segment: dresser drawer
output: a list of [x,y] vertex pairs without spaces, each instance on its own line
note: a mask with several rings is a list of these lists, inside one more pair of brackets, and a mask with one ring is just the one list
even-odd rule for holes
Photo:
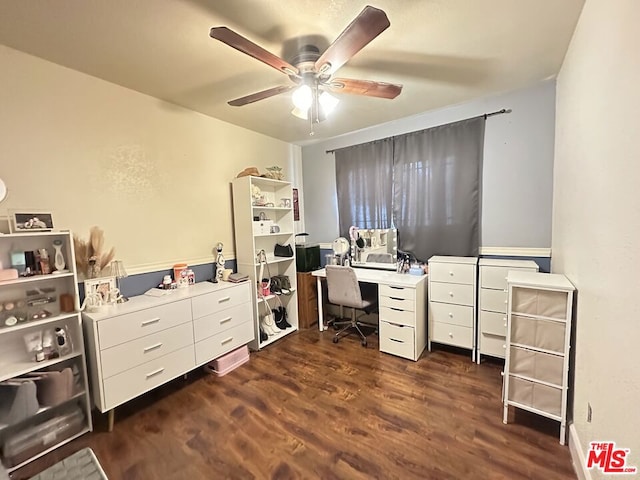
[[431,301],[473,306],[474,304],[474,299],[475,291],[473,285],[467,285],[431,282],[431,289],[429,293]]
[[415,313],[411,311],[395,309],[388,307],[379,307],[379,318],[388,322],[404,325],[411,326],[415,326]]
[[505,337],[506,339],[507,331],[507,314],[492,312],[481,310],[480,313],[480,331],[483,333]]
[[187,322],[191,322],[191,301],[186,299],[111,318],[98,322],[99,345],[101,350],[145,336]]
[[251,302],[251,295],[249,282],[231,288],[228,288],[218,291],[191,298],[194,319],[200,318],[224,309],[245,303]]
[[436,282],[440,282],[464,284],[475,284],[476,266],[472,264],[437,263],[429,263],[429,276],[432,281]]
[[195,353],[196,365],[201,365],[222,355],[238,347],[245,345],[254,339],[254,330],[252,322],[245,323],[224,331],[200,341],[195,344]]
[[494,266],[480,266],[480,287],[493,289],[506,290],[507,288],[507,275],[509,271],[525,271],[536,272],[536,268],[526,267],[516,267]]
[[379,307],[387,307],[399,310],[411,311],[415,311],[415,299],[406,299],[391,297],[383,296],[379,296]]
[[115,346],[100,352],[102,374],[103,378],[108,378],[114,375],[187,346],[193,346],[193,328],[188,322],[180,325],[121,344]]
[[438,322],[431,322],[430,324],[432,332],[430,337],[432,342],[447,344],[467,348],[473,348],[473,327],[466,327]]
[[187,372],[195,367],[193,346],[189,346],[163,356],[106,379],[103,382],[104,387],[105,409],[111,409],[156,387],[178,376]]
[[484,355],[488,355],[500,358],[505,358],[506,350],[506,337],[496,336],[484,333],[481,333],[479,339],[479,345],[480,353]]
[[507,311],[508,293],[502,290],[495,290],[483,288],[480,291],[480,296],[479,305],[480,309],[504,313]]
[[415,360],[415,331],[413,327],[395,325],[381,320],[379,326],[379,347],[380,351],[405,358]]
[[234,327],[251,320],[252,316],[251,312],[252,308],[250,303],[244,303],[230,308],[195,319],[193,327],[194,337],[195,342],[199,341]]
[[398,286],[386,285],[379,285],[379,297],[388,297],[398,299],[402,299],[414,301],[415,299],[415,288],[402,287]]
[[429,319],[435,322],[447,323],[467,327],[472,327],[474,322],[473,307],[433,302],[429,302]]

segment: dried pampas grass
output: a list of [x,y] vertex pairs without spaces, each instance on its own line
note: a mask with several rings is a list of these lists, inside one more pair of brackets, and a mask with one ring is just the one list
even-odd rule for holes
[[95,226],[90,229],[89,240],[85,241],[81,239],[74,234],[74,247],[76,259],[76,265],[78,272],[83,274],[87,278],[94,278],[99,277],[102,270],[113,260],[116,250],[112,247],[107,253],[103,252],[104,246],[104,232],[99,227]]

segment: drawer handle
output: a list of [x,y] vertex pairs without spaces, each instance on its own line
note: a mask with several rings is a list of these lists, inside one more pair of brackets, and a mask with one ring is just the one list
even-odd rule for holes
[[163,367],[160,368],[147,374],[146,373],[146,378],[148,379],[157,375],[163,372],[166,369]]
[[449,292],[449,296],[452,297],[454,296],[453,292]]
[[504,304],[507,304],[509,302],[506,300],[505,299]]
[[230,337],[226,339],[221,342],[222,346],[223,345],[232,341],[233,339],[233,337]]
[[506,350],[506,344],[504,344],[503,343],[502,348]]
[[453,316],[454,316],[452,312],[449,312],[448,316],[451,318],[453,318]]
[[160,342],[156,344],[145,348],[143,350],[144,353],[146,353],[150,351],[155,350],[161,347],[163,344],[164,343]]
[[160,321],[160,317],[157,317],[150,319],[142,322],[142,326],[145,326],[156,323]]
[[504,328],[507,328],[507,324],[506,321],[504,324]]
[[404,301],[405,299],[397,297],[389,297],[393,300],[400,301]]
[[453,333],[449,332],[449,337],[452,338],[453,338]]
[[395,339],[393,338],[389,338],[389,340],[395,342],[400,343],[404,343],[404,341]]
[[403,312],[404,310],[397,308],[393,307],[389,307],[390,310],[399,311],[399,312]]
[[220,320],[220,324],[223,324],[228,322],[232,320],[232,317],[230,316],[224,319]]
[[404,287],[393,286],[389,286],[390,289],[401,290],[405,289],[404,288]]
[[449,271],[449,275],[452,276],[454,275],[453,271]]
[[230,297],[228,296],[226,297],[224,297],[218,300],[218,303],[223,303],[230,300]]

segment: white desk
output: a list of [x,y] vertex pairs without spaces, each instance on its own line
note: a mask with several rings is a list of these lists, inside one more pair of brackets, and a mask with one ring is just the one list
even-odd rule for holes
[[[381,351],[416,361],[426,346],[427,338],[426,332],[427,324],[427,289],[426,285],[427,275],[417,276],[392,272],[369,269],[354,268],[359,282],[377,284],[379,299],[379,335]],[[311,273],[317,278],[319,327],[320,332],[326,329],[323,319],[323,301],[321,280],[327,276],[324,268]]]

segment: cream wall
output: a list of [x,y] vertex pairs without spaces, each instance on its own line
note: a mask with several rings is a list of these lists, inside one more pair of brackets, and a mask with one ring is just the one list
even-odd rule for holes
[[90,227],[96,225],[105,230],[106,245],[116,247],[116,254],[132,273],[162,269],[180,260],[192,264],[213,261],[212,247],[219,241],[224,242],[226,258],[234,258],[232,214],[230,182],[246,166],[257,166],[263,173],[266,166],[280,165],[291,181],[300,156],[299,147],[232,125],[5,47],[0,47],[0,176],[8,186],[9,196],[0,206],[0,215],[13,208],[26,209],[37,208],[53,212],[56,227],[73,229],[80,237],[87,238]]
[[[552,270],[567,275],[577,288],[574,407],[571,440],[579,455],[585,454],[591,441],[615,441],[618,447],[630,449],[629,464],[640,468],[640,370],[640,305],[638,301],[640,281],[640,204],[638,200],[640,181],[640,143],[638,115],[640,111],[640,31],[637,24],[640,17],[640,3],[635,0],[587,0],[557,82],[557,114],[552,243]],[[586,421],[588,402],[593,407],[592,423]],[[591,478],[605,478],[598,470],[591,470]]]

